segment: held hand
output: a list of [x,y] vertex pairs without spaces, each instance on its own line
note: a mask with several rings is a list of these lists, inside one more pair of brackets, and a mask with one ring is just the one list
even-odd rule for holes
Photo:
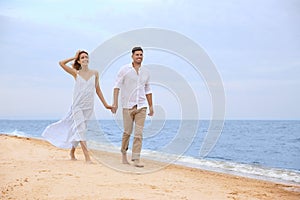
[[148,116],[153,116],[154,114],[153,106],[151,106],[150,105],[149,110]]
[[111,112],[115,114],[118,108],[118,106],[117,105],[113,105],[111,109]]
[[104,108],[109,109],[111,110],[113,107],[109,105],[104,106],[106,107]]

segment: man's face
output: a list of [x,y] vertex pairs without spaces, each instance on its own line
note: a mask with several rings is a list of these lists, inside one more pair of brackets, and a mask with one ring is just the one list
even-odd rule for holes
[[133,62],[139,64],[141,64],[143,60],[143,52],[141,51],[135,51],[133,55],[132,56]]

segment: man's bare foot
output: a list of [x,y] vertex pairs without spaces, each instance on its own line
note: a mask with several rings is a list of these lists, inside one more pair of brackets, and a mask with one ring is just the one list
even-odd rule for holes
[[134,166],[136,167],[140,167],[140,168],[145,166],[138,160],[134,160]]
[[122,154],[122,163],[125,164],[130,164],[127,159],[127,154]]

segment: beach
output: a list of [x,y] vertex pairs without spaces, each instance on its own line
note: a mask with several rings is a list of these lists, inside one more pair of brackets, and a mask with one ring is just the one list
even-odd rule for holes
[[[278,183],[226,174],[191,168],[172,164],[168,165],[154,161],[148,160],[143,160],[145,168],[137,168],[133,166],[121,164],[120,155],[102,151],[98,151],[96,157],[100,156],[108,162],[103,163],[92,156],[93,164],[86,164],[80,147],[76,151],[77,161],[71,161],[69,158],[69,151],[57,148],[45,141],[37,139],[12,136],[0,134],[0,142],[1,146],[0,155],[1,161],[0,168],[0,177],[1,199],[120,199],[203,199],[243,199],[250,200],[257,199],[261,200],[268,199],[286,199],[284,200],[300,199],[300,185]],[[124,168],[125,173],[113,168],[117,165],[120,169]],[[162,167],[158,170],[151,171],[151,169],[158,169],[160,165]]]

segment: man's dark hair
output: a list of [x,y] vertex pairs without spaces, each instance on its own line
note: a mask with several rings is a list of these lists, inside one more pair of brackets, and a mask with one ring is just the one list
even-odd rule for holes
[[132,49],[132,53],[133,55],[135,51],[142,51],[143,53],[143,49],[140,47],[135,47]]

